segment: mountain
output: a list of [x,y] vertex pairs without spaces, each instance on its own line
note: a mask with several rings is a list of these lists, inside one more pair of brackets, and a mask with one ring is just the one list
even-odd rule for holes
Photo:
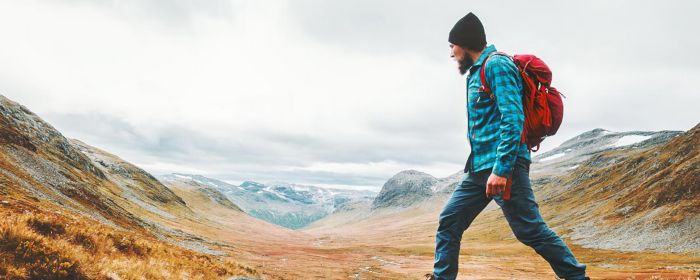
[[185,224],[199,223],[204,220],[188,207],[185,201],[145,171],[115,156],[76,140],[68,139],[53,127],[25,107],[0,95],[0,260],[0,278],[15,279],[108,279],[167,278],[171,275],[188,275],[202,279],[223,279],[238,275],[259,276],[258,272],[231,259],[225,260],[218,257],[217,245],[183,230]]
[[134,220],[125,209],[106,194],[120,193],[122,188],[107,179],[107,175],[56,130],[26,108],[2,96],[0,100],[0,151],[3,165],[0,174],[3,178],[4,192],[14,193],[36,200],[45,200],[62,206],[104,222],[126,227],[134,226]]
[[536,155],[532,153],[532,160],[537,163],[540,168],[532,171],[542,174],[563,174],[576,167],[594,156],[607,151],[619,150],[624,151],[632,151],[651,147],[663,143],[667,142],[671,139],[683,133],[682,131],[664,131],[654,132],[646,131],[614,132],[599,128],[585,132],[573,138],[566,141],[556,148],[544,153]]
[[374,192],[324,188],[284,183],[264,184],[252,181],[246,181],[238,186],[215,179],[199,175],[178,174],[160,175],[161,180],[169,185],[174,184],[198,186],[208,186],[218,191],[248,214],[266,221],[292,229],[300,228],[333,212],[347,204],[353,202],[370,200],[375,196]]
[[408,206],[416,202],[424,200],[433,194],[432,186],[438,182],[438,179],[428,174],[414,170],[406,170],[398,173],[388,180],[384,185],[372,204],[372,209],[389,207],[393,206],[402,207]]

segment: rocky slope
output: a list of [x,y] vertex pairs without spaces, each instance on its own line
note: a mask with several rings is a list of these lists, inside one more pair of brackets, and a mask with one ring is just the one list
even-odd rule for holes
[[614,132],[603,129],[596,129],[586,132],[566,141],[556,148],[550,151],[540,154],[533,153],[533,160],[537,165],[537,169],[532,170],[533,175],[543,174],[543,176],[560,175],[567,172],[596,155],[606,151],[620,150],[625,151],[632,151],[636,149],[643,149],[667,142],[672,138],[682,133],[682,131],[668,131],[650,132],[646,131]]
[[437,183],[438,179],[428,174],[414,170],[406,170],[398,173],[388,180],[384,185],[372,204],[372,209],[396,206],[397,207],[405,207],[413,204],[416,202],[424,200],[433,194],[431,187]]
[[135,226],[133,216],[105,193],[113,195],[121,192],[120,188],[108,179],[106,174],[56,130],[26,108],[0,95],[0,181],[3,185],[3,193],[14,193],[31,200],[45,200],[107,223],[113,223],[124,227]]
[[700,252],[700,204],[700,124],[687,132],[668,137],[663,141],[651,142],[654,138],[633,145],[603,151],[587,160],[569,174],[557,178],[542,188],[547,203],[559,205],[575,205],[575,207],[558,207],[563,223],[572,228],[571,237],[582,245],[597,248],[635,251],[650,250],[677,252]]
[[69,141],[73,147],[88,157],[100,171],[104,173],[109,181],[113,182],[121,189],[120,197],[136,205],[141,209],[143,209],[162,218],[174,218],[174,213],[180,215],[186,215],[191,214],[191,210],[187,208],[185,202],[153,176],[142,169],[116,156],[94,147],[88,145],[78,140],[72,139]]

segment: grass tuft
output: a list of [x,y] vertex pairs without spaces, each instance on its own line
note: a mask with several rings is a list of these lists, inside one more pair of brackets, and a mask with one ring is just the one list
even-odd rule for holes
[[72,244],[78,245],[91,252],[95,251],[97,247],[95,240],[89,235],[85,233],[81,232],[75,232],[69,240]]
[[39,233],[45,236],[56,235],[60,235],[65,233],[65,228],[62,224],[43,218],[36,217],[32,217],[27,220],[27,224],[34,230]]

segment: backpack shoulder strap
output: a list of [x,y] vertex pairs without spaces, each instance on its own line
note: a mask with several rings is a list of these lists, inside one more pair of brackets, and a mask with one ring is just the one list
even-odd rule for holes
[[491,90],[487,82],[485,74],[486,65],[489,59],[494,55],[502,55],[510,58],[511,57],[507,54],[503,52],[494,52],[490,54],[489,54],[484,61],[481,66],[480,73],[480,78],[482,86],[481,86],[479,90],[480,92],[484,92],[490,95],[491,95]]

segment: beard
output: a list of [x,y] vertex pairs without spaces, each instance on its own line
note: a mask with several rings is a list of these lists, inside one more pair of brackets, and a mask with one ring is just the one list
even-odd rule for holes
[[459,71],[461,75],[464,75],[474,63],[473,59],[468,55],[464,55],[463,59],[462,59],[458,61],[459,67]]

